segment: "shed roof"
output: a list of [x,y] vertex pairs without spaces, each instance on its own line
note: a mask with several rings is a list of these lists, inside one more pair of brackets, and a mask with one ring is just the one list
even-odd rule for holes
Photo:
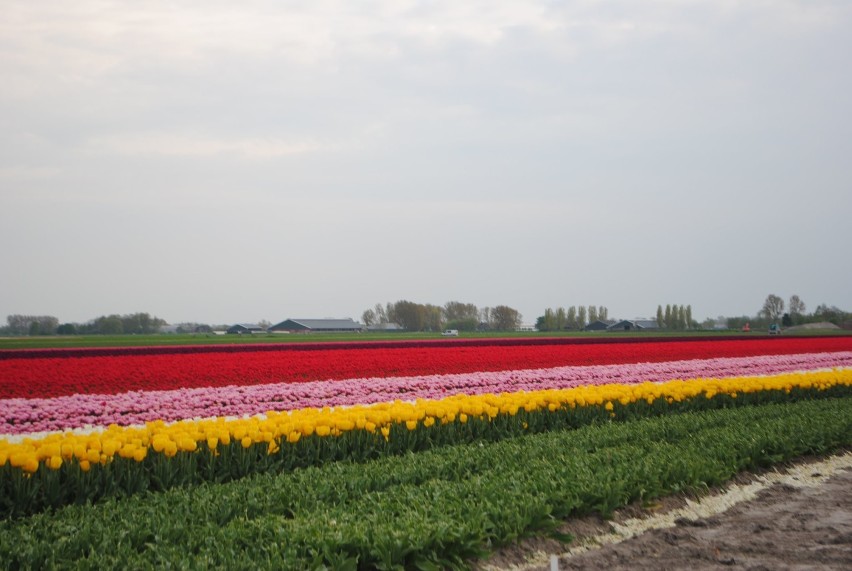
[[363,325],[354,321],[350,318],[340,319],[303,319],[287,319],[269,328],[271,330],[290,330],[294,329],[315,330],[359,330],[363,329]]
[[239,328],[257,330],[264,330],[262,329],[264,328],[257,324],[249,323],[239,323],[231,326],[231,328]]
[[622,320],[609,326],[610,329],[621,329],[627,326],[634,327],[638,329],[658,329],[658,323],[654,320],[647,320],[638,319],[634,320]]
[[239,323],[228,327],[226,331],[230,333],[243,332],[263,332],[264,328],[259,325],[255,324],[247,323]]

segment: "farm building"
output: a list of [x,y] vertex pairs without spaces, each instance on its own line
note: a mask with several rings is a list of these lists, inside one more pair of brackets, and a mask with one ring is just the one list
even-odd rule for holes
[[623,320],[613,324],[609,328],[610,331],[628,331],[655,330],[659,329],[657,322],[654,320],[646,320],[638,319],[636,320]]
[[248,334],[259,333],[264,332],[264,329],[260,326],[256,324],[244,323],[233,325],[226,330],[226,333],[231,334]]
[[361,332],[365,327],[361,324],[356,322],[350,318],[344,319],[288,319],[270,327],[267,331],[274,332],[287,332],[296,333],[319,332]]
[[607,330],[616,323],[614,320],[605,321],[597,320],[590,323],[584,327],[584,331],[605,331]]

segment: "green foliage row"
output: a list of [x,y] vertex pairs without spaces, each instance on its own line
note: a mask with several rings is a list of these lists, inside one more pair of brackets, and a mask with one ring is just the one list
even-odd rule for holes
[[521,436],[575,428],[614,421],[632,421],[655,416],[679,414],[723,408],[756,406],[801,400],[852,397],[852,386],[838,385],[825,390],[795,388],[789,393],[779,390],[768,390],[738,394],[735,398],[723,393],[708,399],[703,396],[669,403],[661,396],[649,403],[643,399],[624,405],[616,401],[611,411],[600,405],[528,412],[522,408],[512,415],[502,413],[494,418],[471,418],[464,424],[458,421],[410,430],[403,424],[390,425],[387,440],[379,432],[371,433],[361,430],[350,431],[337,436],[304,436],[296,444],[282,443],[280,452],[270,454],[267,442],[257,443],[245,448],[235,438],[227,445],[218,445],[215,455],[203,444],[194,452],[179,451],[172,458],[151,451],[142,461],[116,456],[105,465],[93,464],[88,472],[83,472],[76,461],[65,462],[59,470],[52,470],[42,464],[31,477],[8,463],[0,468],[0,518],[18,517],[68,505],[95,502],[111,497],[127,497],[145,492],[161,492],[175,487],[209,482],[224,483],[260,473],[278,473],[340,461],[364,462],[382,457],[424,451],[440,447],[482,442],[494,442]]
[[709,411],[526,436],[490,444],[474,443],[360,463],[340,462],[278,474],[263,474],[226,484],[204,484],[85,506],[70,506],[57,511],[0,523],[0,559],[8,569],[75,568],[81,569],[124,568],[427,569],[462,568],[492,547],[531,533],[550,530],[564,517],[597,511],[605,515],[630,501],[722,483],[741,470],[768,465],[804,454],[825,453],[852,444],[852,397]]

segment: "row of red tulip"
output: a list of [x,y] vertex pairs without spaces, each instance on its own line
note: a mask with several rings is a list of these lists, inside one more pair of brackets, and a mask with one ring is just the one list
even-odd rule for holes
[[841,367],[852,368],[852,351],[844,352],[706,359],[655,363],[579,366],[489,372],[308,382],[304,383],[275,383],[245,386],[237,384],[225,387],[183,388],[161,391],[135,391],[114,395],[78,395],[30,399],[6,399],[0,409],[0,432],[20,435],[29,433],[111,425],[130,426],[158,420],[169,422],[190,418],[253,415],[275,411],[372,404],[398,400],[439,399],[458,394],[474,395],[561,389],[617,383],[631,385],[648,381],[657,382],[705,377],[726,378],[747,375],[765,375]]
[[421,343],[400,347],[339,348],[333,344],[308,350],[183,353],[63,358],[16,358],[0,360],[0,399],[19,398],[45,398],[78,394],[119,394],[124,392],[281,383],[438,374],[449,374],[586,365],[621,364],[726,357],[740,357],[852,350],[852,337],[733,340],[697,340],[686,342],[663,340],[609,344],[544,344],[540,345],[495,343],[491,345],[451,344],[425,346]]

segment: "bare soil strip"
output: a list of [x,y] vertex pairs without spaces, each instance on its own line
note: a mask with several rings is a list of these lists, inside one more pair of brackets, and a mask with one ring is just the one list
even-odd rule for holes
[[534,538],[503,549],[476,567],[481,570],[545,571],[551,569],[551,557],[557,555],[559,569],[630,569],[635,571],[689,568],[693,570],[728,569],[852,569],[852,450],[823,459],[809,459],[758,474],[744,474],[724,488],[700,497],[682,495],[665,498],[647,506],[630,506],[618,511],[610,521],[594,516],[569,520],[558,530],[576,537],[570,544],[562,544],[552,539]]

